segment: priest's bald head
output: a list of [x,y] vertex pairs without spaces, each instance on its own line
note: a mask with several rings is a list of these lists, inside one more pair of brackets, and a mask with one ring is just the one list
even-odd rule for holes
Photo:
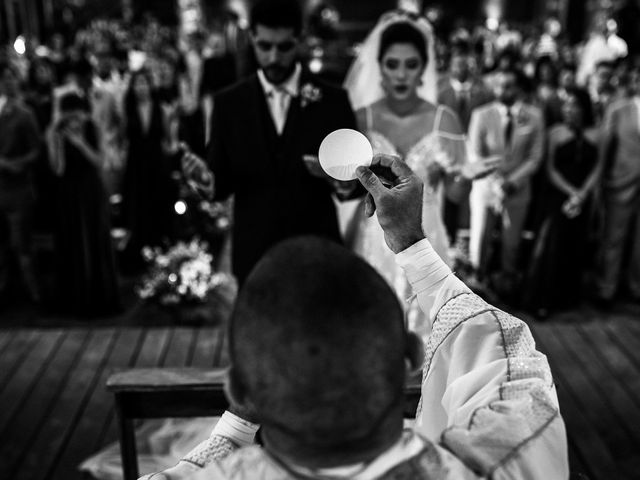
[[251,273],[239,295],[230,325],[230,350],[232,366],[230,374],[230,393],[236,402],[252,411],[263,428],[264,446],[275,448],[280,454],[306,461],[356,461],[360,455],[365,458],[388,447],[401,433],[404,401],[403,388],[408,367],[413,368],[420,364],[418,338],[405,330],[402,309],[395,294],[380,275],[362,259],[334,243],[314,237],[301,237],[281,243],[268,252]]

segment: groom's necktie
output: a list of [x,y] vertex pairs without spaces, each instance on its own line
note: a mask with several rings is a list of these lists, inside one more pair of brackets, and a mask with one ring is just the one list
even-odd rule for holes
[[277,130],[278,134],[282,134],[285,125],[287,114],[287,106],[289,97],[289,93],[284,88],[274,88],[270,93],[270,100],[274,122]]

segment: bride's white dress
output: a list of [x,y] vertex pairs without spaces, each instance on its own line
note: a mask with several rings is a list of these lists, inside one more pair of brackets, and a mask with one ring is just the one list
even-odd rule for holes
[[[425,234],[436,251],[448,264],[452,264],[449,252],[449,242],[442,216],[442,199],[443,195],[442,172],[453,170],[464,161],[464,139],[462,135],[445,132],[441,127],[443,115],[446,107],[438,106],[436,111],[432,129],[423,135],[403,156],[390,138],[375,128],[371,107],[366,108],[366,134],[372,145],[374,154],[389,154],[398,156],[417,174],[424,184],[422,223]],[[426,326],[426,316],[419,308],[416,302],[409,300],[411,296],[411,288],[402,269],[395,263],[395,256],[385,242],[383,231],[376,217],[367,218],[362,208],[358,208],[349,228],[348,236],[353,250],[365,259],[383,276],[396,292],[402,302],[408,301],[406,305],[407,322],[410,329],[420,334],[424,333]]]

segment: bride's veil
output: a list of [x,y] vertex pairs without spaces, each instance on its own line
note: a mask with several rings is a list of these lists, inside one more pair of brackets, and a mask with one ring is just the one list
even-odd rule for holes
[[436,103],[437,97],[437,79],[435,47],[435,39],[431,25],[424,17],[420,17],[408,12],[397,10],[383,14],[377,24],[363,43],[357,57],[348,71],[344,85],[349,95],[353,109],[357,110],[373,103],[382,98],[384,94],[381,84],[381,75],[378,62],[378,55],[380,40],[383,32],[388,26],[398,22],[409,22],[421,32],[426,40],[428,56],[428,63],[422,78],[422,84],[418,89],[418,95],[429,102]]

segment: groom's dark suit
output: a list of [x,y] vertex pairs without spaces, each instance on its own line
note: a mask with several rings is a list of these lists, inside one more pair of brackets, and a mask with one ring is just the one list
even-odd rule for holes
[[[326,180],[316,178],[309,174],[302,159],[303,155],[317,155],[320,143],[327,134],[339,128],[356,128],[355,118],[345,91],[328,85],[309,73],[303,72],[300,79],[300,96],[291,99],[283,132],[278,136],[263,89],[257,74],[216,95],[208,163],[215,176],[215,199],[223,199],[235,193],[232,269],[241,284],[264,253],[277,242],[293,236],[308,234],[324,236],[340,241],[340,236],[335,208],[331,197],[332,187]],[[318,87],[310,96],[304,94],[312,91],[309,86]]]

